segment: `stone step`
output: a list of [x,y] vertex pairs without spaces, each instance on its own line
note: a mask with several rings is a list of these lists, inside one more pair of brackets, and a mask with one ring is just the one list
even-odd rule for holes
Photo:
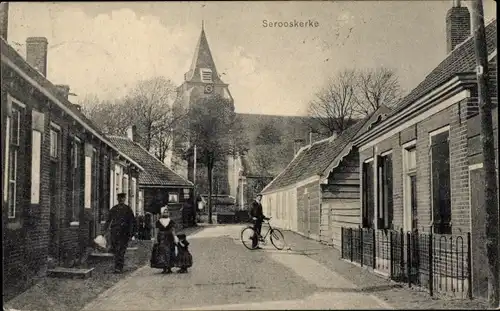
[[91,276],[92,272],[95,269],[93,268],[82,269],[78,268],[73,268],[55,267],[57,268],[47,270],[47,275],[50,277],[71,278],[80,278],[85,279]]

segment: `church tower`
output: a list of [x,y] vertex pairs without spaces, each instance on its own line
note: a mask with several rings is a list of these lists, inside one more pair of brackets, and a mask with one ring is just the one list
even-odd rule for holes
[[[208,97],[218,94],[227,99],[234,105],[234,101],[228,87],[229,85],[223,82],[214,62],[205,32],[203,23],[201,33],[197,43],[190,69],[185,73],[183,82],[177,89],[177,98],[174,104],[187,108],[201,98]],[[186,141],[175,140],[175,132],[174,134],[174,148],[172,156],[172,168],[181,175],[191,181],[195,180],[201,194],[202,193],[208,193],[207,172],[206,166],[199,163],[194,171],[194,158],[184,159],[182,154],[189,150],[193,155],[193,147]],[[213,194],[229,194],[228,175],[229,162],[233,160],[229,159],[218,164],[214,170],[214,175]],[[193,175],[196,170],[196,176]]]

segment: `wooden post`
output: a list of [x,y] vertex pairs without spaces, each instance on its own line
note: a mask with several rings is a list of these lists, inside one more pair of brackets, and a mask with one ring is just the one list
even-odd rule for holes
[[488,83],[489,81],[488,58],[484,20],[484,14],[482,0],[472,0],[472,27],[474,39],[476,62],[476,69],[478,84],[478,92],[479,110],[481,121],[481,136],[483,159],[483,163],[485,178],[484,182],[485,186],[484,188],[486,215],[485,223],[486,243],[486,248],[488,260],[488,300],[490,308],[495,308],[499,307],[499,263],[498,259],[499,255],[499,211],[497,193],[497,186],[495,162],[494,140],[492,116],[492,105]]

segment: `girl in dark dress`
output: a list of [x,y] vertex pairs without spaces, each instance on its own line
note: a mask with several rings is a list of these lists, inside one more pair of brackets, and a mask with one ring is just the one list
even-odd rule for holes
[[170,219],[169,214],[168,207],[166,206],[161,209],[161,217],[156,223],[156,228],[158,228],[158,234],[157,239],[158,245],[158,254],[159,258],[157,259],[163,268],[163,272],[161,273],[167,274],[172,273],[171,268],[175,266],[175,234],[174,229],[175,223]]
[[186,238],[186,234],[179,234],[178,236],[177,234],[178,240],[177,246],[178,250],[178,254],[176,260],[177,264],[175,265],[180,268],[179,273],[188,273],[187,269],[191,267],[193,263],[192,255],[191,254],[188,249],[189,243]]

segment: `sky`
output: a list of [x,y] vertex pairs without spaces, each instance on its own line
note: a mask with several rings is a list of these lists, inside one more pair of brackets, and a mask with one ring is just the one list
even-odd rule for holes
[[[191,63],[203,20],[208,41],[219,73],[225,73],[222,80],[228,84],[235,101],[236,112],[284,115],[306,115],[308,103],[329,78],[346,69],[365,69],[383,66],[395,70],[406,93],[416,86],[446,55],[445,16],[453,1],[334,1],[184,2],[10,2],[8,41],[25,57],[25,38],[32,36],[44,36],[49,41],[47,78],[55,84],[68,84],[77,96],[72,98],[75,102],[89,94],[96,94],[101,100],[121,97],[140,80],[161,76],[171,79],[175,85],[180,85]],[[263,27],[270,22],[296,21],[306,21],[309,27],[295,28]],[[496,1],[484,0],[485,20],[491,20],[496,15]],[[462,5],[470,6],[470,1],[462,1]]]

